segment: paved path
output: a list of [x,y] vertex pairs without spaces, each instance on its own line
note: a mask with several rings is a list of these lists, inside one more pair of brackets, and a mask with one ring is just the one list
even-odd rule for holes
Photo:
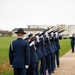
[[71,51],[70,51],[68,52],[63,56],[60,58],[60,68],[56,68],[55,73],[51,75],[75,75],[75,53],[71,53]]

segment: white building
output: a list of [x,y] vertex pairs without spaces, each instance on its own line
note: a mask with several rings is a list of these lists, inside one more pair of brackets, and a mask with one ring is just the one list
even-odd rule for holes
[[[26,33],[33,32],[35,34],[38,32],[42,32],[46,29],[52,27],[48,25],[28,25],[28,28],[24,28],[24,29]],[[53,28],[55,29],[59,28],[60,29],[67,29],[61,34],[68,37],[69,36],[75,33],[75,25],[64,25],[60,24],[62,25],[57,25]],[[17,31],[17,28],[13,29],[13,34],[12,36],[16,36],[16,34],[14,34],[15,31]]]
[[46,29],[52,26],[48,25],[28,25],[28,28],[39,28],[37,29],[41,28]]
[[68,36],[70,36],[75,33],[75,25],[59,25],[57,26],[61,29],[65,29],[65,31],[61,34]]

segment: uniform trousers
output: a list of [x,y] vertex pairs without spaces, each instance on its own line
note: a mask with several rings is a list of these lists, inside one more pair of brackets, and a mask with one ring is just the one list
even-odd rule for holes
[[45,75],[46,75],[46,60],[44,56],[42,59],[41,57],[41,63],[40,74]]
[[55,53],[56,61],[58,67],[60,65],[59,58],[59,51],[58,49]]
[[26,68],[14,68],[14,75],[26,75]]
[[46,56],[46,68],[48,69],[48,73],[51,74],[52,73],[51,66],[51,55],[50,54]]
[[74,43],[71,43],[72,52],[74,52]]
[[54,53],[51,53],[51,69],[53,73],[55,69],[55,62]]

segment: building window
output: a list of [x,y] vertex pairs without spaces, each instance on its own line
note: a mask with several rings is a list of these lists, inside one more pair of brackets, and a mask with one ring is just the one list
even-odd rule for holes
[[37,28],[39,28],[38,25]]
[[30,26],[27,27],[30,28]]

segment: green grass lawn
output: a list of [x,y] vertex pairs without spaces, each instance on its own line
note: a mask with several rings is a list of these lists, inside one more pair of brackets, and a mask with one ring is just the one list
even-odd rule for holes
[[70,40],[71,39],[62,39],[64,40],[60,40],[60,48],[61,46],[60,52],[60,56],[62,56],[63,55],[71,49]]
[[[9,45],[12,40],[17,39],[13,37],[0,37],[0,75],[13,75],[13,73],[11,72],[13,72],[9,64],[8,57]],[[66,53],[66,52],[70,50],[70,40],[68,39],[63,39],[65,40],[60,40],[61,49],[60,50],[60,56],[61,56]]]
[[9,65],[8,57],[9,45],[11,41],[15,39],[16,38],[8,37],[0,37],[0,75],[13,75],[12,70]]

